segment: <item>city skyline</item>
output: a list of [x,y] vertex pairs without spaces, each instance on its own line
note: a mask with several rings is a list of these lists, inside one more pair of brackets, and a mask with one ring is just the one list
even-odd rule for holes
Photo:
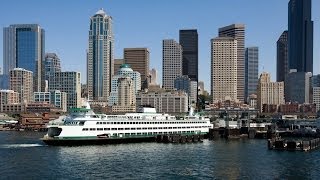
[[[156,68],[159,73],[158,81],[162,76],[162,39],[179,39],[179,29],[197,29],[199,37],[199,80],[205,81],[205,89],[210,91],[210,77],[206,76],[210,73],[210,39],[218,35],[218,28],[234,23],[242,23],[246,25],[246,43],[245,47],[252,46],[258,46],[260,51],[260,56],[259,73],[266,71],[272,73],[272,79],[276,78],[276,42],[283,31],[287,29],[288,19],[287,14],[289,1],[285,0],[281,1],[255,2],[245,3],[232,0],[211,2],[207,1],[200,3],[196,1],[185,1],[188,5],[180,14],[175,11],[181,4],[177,2],[170,2],[170,7],[165,4],[170,1],[154,2],[143,1],[135,2],[127,2],[125,8],[121,2],[109,1],[107,3],[102,1],[86,2],[70,13],[70,9],[74,8],[74,1],[70,1],[61,3],[35,1],[19,2],[21,6],[17,7],[15,3],[7,1],[0,9],[0,14],[4,17],[9,17],[2,20],[0,25],[5,28],[11,24],[37,23],[46,30],[46,52],[54,52],[60,57],[63,70],[74,71],[79,71],[82,75],[82,83],[86,83],[86,49],[88,49],[88,31],[90,16],[103,7],[107,14],[113,17],[113,25],[115,37],[115,54],[114,58],[123,58],[123,49],[127,47],[147,47],[150,51],[150,68]],[[314,10],[320,6],[318,1],[312,1],[312,19],[314,22],[314,74],[319,74],[319,44],[317,43],[319,38],[319,11]],[[257,11],[248,11],[251,6],[260,9],[257,15]],[[50,13],[45,12],[53,12],[58,9],[60,13],[54,16]],[[15,9],[15,14],[8,16],[5,15],[10,13],[10,9]],[[191,14],[187,12],[191,9],[196,9],[196,13]],[[143,17],[148,23],[135,20]],[[2,58],[3,48],[1,43],[0,52],[0,58]],[[160,13],[162,8],[165,8],[166,13]],[[234,3],[234,7],[229,7],[230,2]],[[135,31],[128,31],[132,27],[136,28]],[[141,4],[144,4],[143,9],[140,9]],[[75,19],[71,23],[69,19]],[[268,18],[270,22],[263,19]],[[58,18],[67,16],[68,18]],[[224,11],[228,8],[227,12]]]

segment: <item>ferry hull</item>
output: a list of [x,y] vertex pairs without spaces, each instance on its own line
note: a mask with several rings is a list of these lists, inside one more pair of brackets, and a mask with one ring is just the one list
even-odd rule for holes
[[85,139],[53,139],[45,138],[41,139],[45,144],[55,146],[71,146],[90,145],[96,145],[115,144],[130,143],[149,142],[155,142],[155,137],[143,137],[139,138],[105,138]]

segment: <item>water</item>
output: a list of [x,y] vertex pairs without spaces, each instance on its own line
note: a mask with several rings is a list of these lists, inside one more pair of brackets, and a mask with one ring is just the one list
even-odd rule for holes
[[38,139],[43,136],[43,133],[31,132],[0,132],[0,179],[115,179],[228,179],[319,179],[320,175],[320,150],[316,150],[308,152],[271,151],[267,149],[267,144],[266,140],[233,140],[229,141],[221,140],[212,141],[206,140],[202,143],[178,144],[147,143],[127,144],[95,146],[62,147],[46,146]]

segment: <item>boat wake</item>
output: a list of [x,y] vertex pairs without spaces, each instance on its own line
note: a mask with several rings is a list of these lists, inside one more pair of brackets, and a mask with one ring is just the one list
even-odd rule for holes
[[37,144],[2,144],[4,145],[0,145],[0,148],[23,148],[34,147],[38,147],[45,146],[47,145]]

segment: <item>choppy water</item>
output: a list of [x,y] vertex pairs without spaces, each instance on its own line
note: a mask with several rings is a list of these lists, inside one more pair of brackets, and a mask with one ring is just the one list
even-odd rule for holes
[[230,179],[320,179],[320,150],[316,150],[309,152],[300,152],[272,151],[268,150],[266,140],[233,140],[229,141],[221,140],[212,141],[206,140],[202,143],[178,144],[143,143],[95,146],[61,147],[46,146],[39,139],[44,133],[24,132],[0,132],[0,179],[120,179]]

